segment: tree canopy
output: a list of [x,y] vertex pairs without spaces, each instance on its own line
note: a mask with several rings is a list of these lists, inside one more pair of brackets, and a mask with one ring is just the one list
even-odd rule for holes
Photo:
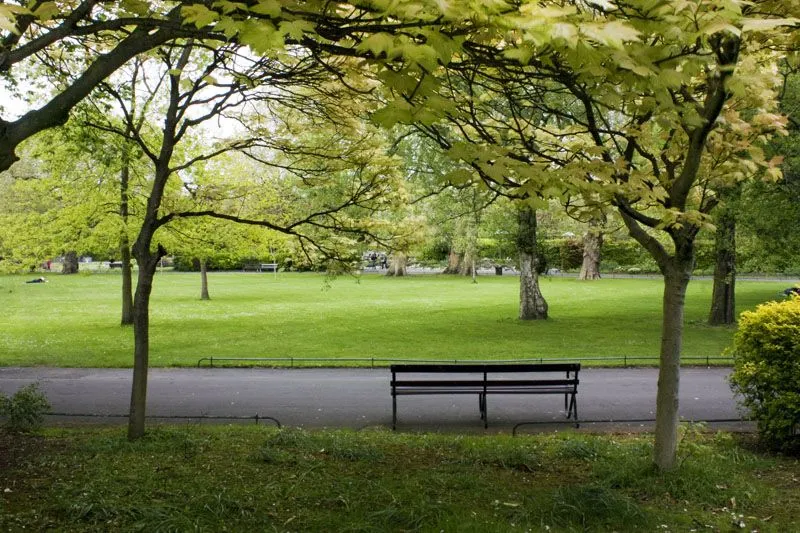
[[[458,185],[476,174],[487,190],[535,206],[555,198],[594,217],[613,209],[622,219],[630,235],[650,253],[664,276],[664,314],[658,398],[655,462],[662,468],[672,468],[676,458],[679,373],[684,297],[695,260],[695,241],[727,186],[756,177],[779,177],[781,160],[768,154],[768,140],[785,132],[786,120],[778,109],[779,62],[798,47],[799,0],[617,0],[519,1],[358,0],[346,2],[284,0],[218,1],[197,2],[43,2],[3,4],[0,8],[0,71],[7,83],[42,99],[18,118],[0,118],[0,171],[15,162],[17,145],[37,133],[64,122],[75,106],[132,58],[156,49],[165,63],[170,91],[158,151],[141,141],[137,144],[156,169],[141,232],[133,247],[141,268],[150,269],[162,251],[153,240],[154,231],[176,218],[210,216],[279,230],[304,240],[301,226],[326,234],[325,239],[310,239],[322,253],[332,253],[340,241],[372,230],[353,221],[365,219],[387,191],[372,178],[387,175],[392,162],[370,143],[375,137],[368,125],[341,119],[331,135],[285,128],[301,145],[281,144],[282,157],[272,157],[276,130],[271,121],[256,123],[255,135],[235,147],[250,157],[314,185],[294,200],[321,206],[291,224],[217,209],[161,209],[169,176],[230,149],[231,145],[173,162],[176,145],[191,127],[228,110],[240,117],[245,99],[257,109],[269,109],[277,93],[287,119],[311,126],[332,95],[361,104],[381,126],[408,124],[424,133],[459,164],[447,179]],[[188,56],[198,51],[212,70],[193,69]],[[337,137],[342,126],[362,137],[358,142]],[[47,83],[41,91],[27,87],[40,72]],[[316,160],[307,162],[303,143],[313,143]],[[189,179],[183,181],[194,196],[204,192]],[[344,191],[350,196],[342,203],[328,201]],[[367,103],[377,97],[384,102],[378,110]],[[225,193],[236,189],[228,185],[217,189]]]

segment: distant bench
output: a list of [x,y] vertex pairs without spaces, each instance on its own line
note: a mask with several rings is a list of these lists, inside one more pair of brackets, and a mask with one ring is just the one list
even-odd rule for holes
[[109,261],[109,268],[111,269],[118,268],[122,268],[123,264],[123,262],[121,261]]
[[[399,364],[391,365],[391,388],[393,415],[393,429],[396,429],[397,413],[397,396],[406,395],[441,394],[477,394],[481,418],[484,422],[484,427],[488,429],[487,398],[489,394],[563,394],[567,420],[572,418],[579,427],[576,398],[580,363],[526,364],[511,363],[509,364]],[[553,377],[562,373],[564,377]],[[552,375],[540,378],[544,374]]]
[[268,272],[277,272],[278,268],[278,263],[245,263],[242,268],[243,271]]

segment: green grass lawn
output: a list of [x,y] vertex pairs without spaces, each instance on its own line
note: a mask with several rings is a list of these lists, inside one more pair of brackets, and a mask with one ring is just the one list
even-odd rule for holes
[[689,431],[681,440],[678,469],[662,475],[652,469],[650,437],[625,435],[595,436],[569,433],[531,436],[457,436],[369,431],[307,431],[249,426],[229,427],[187,426],[155,428],[140,442],[126,442],[123,429],[50,430],[42,436],[0,436],[0,531],[227,531],[488,532],[733,531],[796,532],[800,501],[797,485],[800,469],[797,460],[762,455],[730,435],[704,435]]
[[[199,300],[199,274],[165,273],[156,276],[151,309],[151,364],[155,366],[192,366],[202,357],[389,358],[452,359],[580,358],[629,356],[656,357],[660,346],[661,279],[606,279],[588,283],[566,278],[543,278],[541,288],[550,306],[550,320],[526,322],[518,321],[518,278],[483,276],[476,285],[464,278],[437,276],[414,276],[397,279],[367,274],[358,281],[347,276],[326,284],[325,276],[310,274],[211,273],[210,280],[211,301]],[[129,367],[132,363],[132,329],[119,327],[121,276],[117,272],[71,276],[51,275],[47,284],[24,284],[30,276],[0,276],[0,365],[44,365],[90,367]],[[717,357],[730,344],[733,328],[712,328],[705,325],[712,285],[708,279],[691,282],[687,299],[684,355]],[[776,298],[786,282],[738,282],[737,289],[738,310],[750,309],[761,302]]]

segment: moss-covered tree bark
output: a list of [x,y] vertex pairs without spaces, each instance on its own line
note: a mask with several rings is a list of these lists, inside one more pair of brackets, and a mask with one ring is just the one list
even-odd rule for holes
[[518,208],[518,222],[517,245],[520,262],[520,278],[519,319],[524,320],[539,320],[548,318],[548,305],[540,290],[538,281],[537,228],[536,211],[526,203]]

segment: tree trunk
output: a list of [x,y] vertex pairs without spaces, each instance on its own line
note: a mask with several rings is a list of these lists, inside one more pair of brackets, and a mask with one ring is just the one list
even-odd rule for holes
[[735,288],[736,266],[735,237],[735,226],[736,222],[734,213],[730,209],[723,207],[718,218],[715,239],[715,249],[716,259],[711,307],[708,321],[710,325],[728,325],[735,323]]
[[207,263],[206,258],[199,258],[200,267],[201,287],[201,300],[210,300],[208,288]]
[[519,318],[525,320],[547,319],[548,314],[548,306],[539,288],[537,268],[537,230],[536,211],[527,205],[523,205],[518,212],[518,223],[517,246],[520,259],[520,295]]
[[134,254],[139,265],[137,285],[134,297],[134,364],[128,428],[128,440],[134,440],[143,436],[145,432],[148,371],[149,365],[149,304],[153,281],[159,259],[165,252],[159,245],[159,251],[155,254],[142,244],[149,244],[152,238],[152,231],[150,235],[143,238],[141,233],[135,245]]
[[620,210],[620,214],[629,231],[630,235],[644,247],[657,262],[664,279],[664,288],[662,304],[662,334],[657,395],[654,453],[653,461],[660,471],[671,470],[675,466],[677,458],[677,434],[679,419],[679,396],[680,374],[685,299],[686,291],[694,265],[695,237],[699,228],[687,225],[682,228],[667,228],[675,249],[672,252],[640,226],[635,219]]
[[[179,117],[180,85],[179,74],[170,73],[169,103],[165,117],[160,151],[155,166],[151,189],[140,230],[132,248],[132,252],[138,263],[138,281],[134,297],[134,362],[128,432],[128,440],[136,440],[145,434],[145,425],[147,393],[147,378],[149,363],[149,304],[153,281],[160,259],[166,255],[166,250],[159,244],[155,253],[151,249],[154,236],[158,228],[166,222],[158,216],[166,185],[171,174],[170,163],[179,137],[177,136]],[[188,62],[191,47],[186,47],[174,67],[179,73]]]
[[465,249],[459,272],[460,275],[471,276],[473,283],[476,283],[476,265],[478,258],[478,248],[477,243],[479,220],[478,214],[476,211],[474,220],[472,219],[467,220],[465,224]]
[[132,273],[130,243],[128,235],[129,202],[128,200],[130,168],[127,147],[123,152],[123,165],[120,174],[120,216],[122,220],[122,227],[120,235],[120,242],[119,247],[120,251],[122,276],[121,313],[121,326],[132,325],[134,321],[134,309],[132,289]]
[[671,470],[675,466],[677,454],[677,432],[679,420],[679,390],[685,296],[693,265],[693,258],[683,259],[676,258],[672,265],[664,273],[663,313],[662,320],[662,335],[657,395],[654,461],[661,471]]
[[451,247],[451,249],[448,255],[448,263],[446,269],[441,273],[446,274],[460,274],[461,266],[463,255],[455,251]]
[[77,254],[75,251],[69,251],[63,255],[64,257],[62,269],[62,274],[75,274],[79,272],[79,262]]
[[386,274],[386,276],[393,276],[397,277],[404,276],[408,273],[406,271],[408,260],[407,254],[400,252],[396,252],[392,254]]
[[474,268],[475,262],[474,257],[466,252],[459,266],[458,274],[464,276],[474,276]]
[[583,260],[581,270],[579,276],[579,280],[592,280],[601,279],[600,270],[601,252],[603,241],[603,234],[600,228],[595,224],[591,224],[583,239]]

